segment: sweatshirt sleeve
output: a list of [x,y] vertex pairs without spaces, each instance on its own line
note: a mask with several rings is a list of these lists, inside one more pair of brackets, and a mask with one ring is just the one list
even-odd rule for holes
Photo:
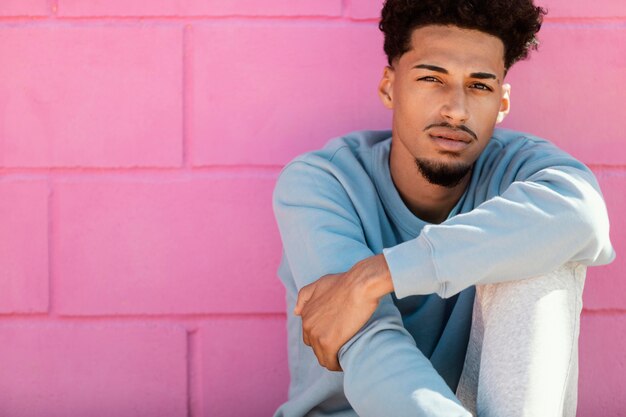
[[[356,412],[363,417],[389,415],[398,417],[419,415],[428,416],[472,416],[460,404],[458,400],[427,358],[418,350],[412,337],[403,326],[400,314],[389,295],[381,300],[377,310],[369,321],[339,352],[339,360],[344,373],[343,387],[346,397]],[[374,254],[366,243],[362,225],[347,193],[337,179],[327,170],[302,162],[295,162],[286,167],[279,178],[274,194],[274,209],[282,240],[286,258],[293,276],[295,291],[327,274],[345,272],[357,262]],[[316,362],[299,366],[321,366]],[[302,349],[310,349],[302,344]]]
[[[384,255],[389,266],[396,295],[400,298],[412,295],[431,293],[434,286],[441,297],[449,297],[472,285],[494,283],[527,278],[549,272],[568,262],[577,262],[588,266],[607,264],[616,257],[609,239],[609,219],[599,186],[590,169],[547,142],[528,142],[509,162],[489,167],[501,181],[514,172],[513,181],[501,186],[504,191],[466,213],[455,216],[440,224],[426,226],[417,238],[384,250]],[[483,184],[483,188],[494,184]]]

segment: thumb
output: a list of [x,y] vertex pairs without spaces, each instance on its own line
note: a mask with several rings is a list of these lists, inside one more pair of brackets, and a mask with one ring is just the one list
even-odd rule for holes
[[311,285],[308,285],[304,287],[299,291],[298,297],[295,308],[294,309],[294,314],[298,316],[300,316],[305,305],[309,300],[311,296],[312,292],[312,290]]

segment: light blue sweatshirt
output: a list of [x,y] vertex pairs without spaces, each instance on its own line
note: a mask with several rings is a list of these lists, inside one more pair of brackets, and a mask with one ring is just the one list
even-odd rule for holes
[[[323,149],[300,156],[286,166],[280,176],[274,194],[274,209],[285,252],[278,273],[287,291],[289,362],[291,377],[289,400],[276,411],[275,417],[316,416],[470,416],[454,395],[463,366],[470,329],[475,285],[520,279],[550,272],[571,260],[593,266],[609,263],[615,255],[609,240],[609,222],[599,186],[589,168],[546,141],[526,134],[497,129],[475,165],[468,188],[443,224],[429,224],[416,217],[404,204],[391,179],[389,166],[390,132],[356,132],[328,143]],[[383,252],[390,269],[396,295],[384,296],[372,318],[338,353],[343,372],[330,372],[319,365],[311,348],[302,343],[301,319],[292,314],[299,289],[327,274],[345,272],[362,259]]]

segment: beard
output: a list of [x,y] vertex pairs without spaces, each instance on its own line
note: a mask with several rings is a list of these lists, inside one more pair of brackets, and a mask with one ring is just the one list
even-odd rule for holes
[[459,184],[472,170],[472,164],[460,162],[447,163],[437,162],[425,159],[420,159],[416,158],[415,160],[418,170],[429,183],[449,188],[452,188]]

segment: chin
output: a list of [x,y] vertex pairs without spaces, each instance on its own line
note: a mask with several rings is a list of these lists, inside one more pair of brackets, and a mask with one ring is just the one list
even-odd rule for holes
[[445,187],[452,188],[456,186],[471,173],[473,165],[464,161],[459,160],[453,161],[447,161],[415,158],[415,162],[419,172],[429,183]]

